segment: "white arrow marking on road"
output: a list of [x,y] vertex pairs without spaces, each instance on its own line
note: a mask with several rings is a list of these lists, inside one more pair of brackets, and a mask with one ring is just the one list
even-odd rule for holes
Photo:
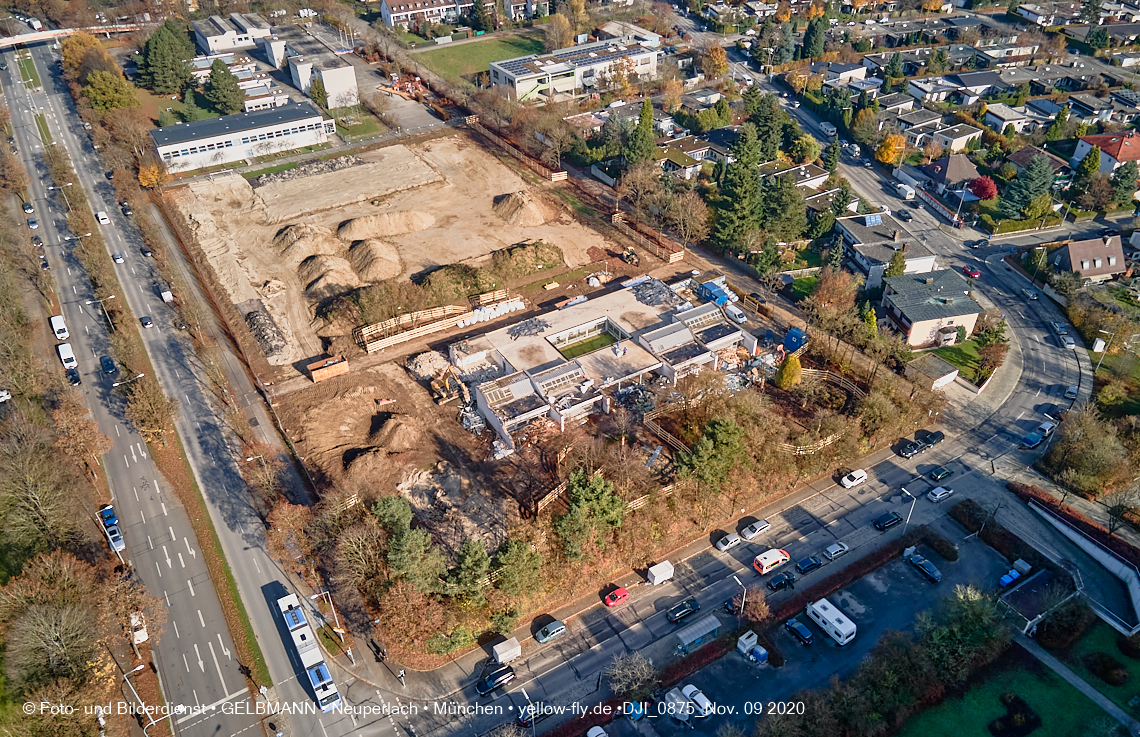
[[197,613],[199,617],[201,626],[205,629],[205,625],[203,616],[200,610],[198,608]]
[[185,568],[185,564],[181,553],[180,551],[177,555],[179,560],[182,567]]
[[147,460],[147,455],[145,451],[145,446],[140,442],[138,445],[140,457]]
[[177,627],[176,621],[172,620],[172,623],[174,627],[176,635],[176,637],[180,639],[180,634]]
[[138,461],[137,457],[135,453],[135,448],[132,444],[132,446],[130,446],[132,461],[133,459],[136,463]]
[[188,541],[188,538],[184,538],[185,543],[189,554],[196,560],[196,551],[191,548]]
[[216,633],[219,640],[220,646],[224,654],[226,655],[227,659],[232,659],[230,651],[226,648],[222,639],[220,633]]
[[165,558],[169,568],[172,568],[172,562],[169,556],[167,549],[165,545],[162,546]]
[[196,655],[198,664],[203,674],[205,669],[204,667],[204,663],[200,656],[200,652],[199,651],[198,646],[195,642],[194,648]]
[[190,672],[190,670],[188,666],[188,662],[185,653],[183,653],[184,664],[188,673]]
[[209,646],[211,654],[221,682],[223,693],[226,693],[226,689],[223,675],[219,664],[213,647],[210,641]]
[[187,583],[191,594],[191,596],[195,596],[194,587],[193,589],[192,581],[188,579]]

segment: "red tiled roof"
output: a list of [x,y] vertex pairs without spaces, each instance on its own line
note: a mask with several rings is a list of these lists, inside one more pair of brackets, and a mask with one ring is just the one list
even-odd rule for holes
[[1119,162],[1140,161],[1140,136],[1133,133],[1126,134],[1122,133],[1105,133],[1107,134],[1089,135],[1084,136],[1080,139],[1091,145],[1099,147],[1102,152],[1110,156]]

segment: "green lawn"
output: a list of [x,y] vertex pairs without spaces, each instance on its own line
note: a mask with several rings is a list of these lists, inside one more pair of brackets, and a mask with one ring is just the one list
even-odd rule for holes
[[794,270],[808,268],[818,267],[822,266],[822,254],[808,248],[797,252],[795,261],[786,268],[789,270]]
[[416,60],[450,81],[456,81],[462,77],[487,71],[491,62],[541,52],[543,48],[543,34],[540,30],[526,33],[466,43],[454,46],[446,46],[416,54]]
[[[136,87],[136,97],[139,101],[145,114],[157,124],[159,113],[169,108],[176,120],[181,121],[183,111],[185,106],[179,95],[177,99],[173,99],[169,96],[156,95],[151,92],[140,87]],[[219,114],[210,109],[211,104],[200,91],[194,91],[195,103],[201,110],[204,118],[219,117]]]
[[41,86],[41,82],[30,55],[26,56],[21,55],[18,62],[21,72],[22,78],[30,80],[30,83],[33,88],[37,88]]
[[256,178],[263,175],[292,169],[298,166],[298,162],[289,162],[253,171],[241,173],[244,178],[251,179]]
[[581,215],[592,217],[597,214],[595,210],[586,205],[569,191],[561,188],[554,192],[575,211]]
[[359,138],[376,135],[384,133],[387,129],[374,115],[366,111],[340,109],[332,111],[339,133],[344,136]]
[[792,285],[792,294],[794,301],[801,301],[814,292],[818,278],[814,276],[795,279]]
[[52,137],[45,118],[43,114],[36,114],[35,119],[38,132],[42,142],[46,145],[52,143]]
[[[1098,620],[1065,654],[1059,654],[1059,658],[1078,675],[1128,713],[1137,717],[1137,711],[1129,707],[1128,701],[1137,695],[1140,685],[1140,661],[1131,659],[1123,654],[1116,645],[1119,634],[1102,621]],[[1107,653],[1128,669],[1129,679],[1121,686],[1112,686],[1099,678],[1086,668],[1082,662],[1083,657],[1094,652]]]
[[960,697],[950,697],[942,704],[908,721],[896,737],[959,737],[989,735],[988,723],[1006,715],[1006,709],[999,699],[1003,694],[1011,693],[1023,698],[1042,720],[1042,726],[1033,734],[1054,737],[1075,737],[1085,734],[1091,722],[1108,717],[1096,705],[1069,684],[1026,654],[1018,657],[1002,659],[1006,669],[992,669],[985,678]]
[[963,343],[936,349],[933,353],[946,361],[959,368],[961,377],[974,383],[980,364],[980,357],[977,352],[977,348],[974,340],[968,340]]
[[590,339],[564,347],[559,351],[568,359],[572,359],[616,343],[616,339],[608,333],[603,333]]

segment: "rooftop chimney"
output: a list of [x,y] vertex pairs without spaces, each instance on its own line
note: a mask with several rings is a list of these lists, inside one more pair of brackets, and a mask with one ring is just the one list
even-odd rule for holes
[[896,230],[894,230],[892,234],[892,240],[894,241],[898,241],[900,237],[900,231]]
[[905,255],[907,252],[909,247],[909,243],[903,243],[901,249],[901,250]]

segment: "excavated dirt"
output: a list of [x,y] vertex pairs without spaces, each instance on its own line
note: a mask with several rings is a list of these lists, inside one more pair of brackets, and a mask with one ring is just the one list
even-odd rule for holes
[[348,340],[354,325],[328,325],[314,316],[319,303],[358,285],[390,278],[406,278],[452,263],[482,264],[492,253],[522,242],[541,240],[561,250],[566,265],[572,268],[591,262],[591,252],[621,252],[617,245],[574,220],[560,202],[545,197],[463,131],[410,146],[396,145],[359,154],[361,162],[345,169],[318,167],[322,173],[278,178],[255,188],[239,176],[219,176],[166,191],[171,203],[187,217],[226,294],[236,305],[259,299],[286,343],[269,358],[281,379],[296,375],[293,363],[323,354],[325,341]]

